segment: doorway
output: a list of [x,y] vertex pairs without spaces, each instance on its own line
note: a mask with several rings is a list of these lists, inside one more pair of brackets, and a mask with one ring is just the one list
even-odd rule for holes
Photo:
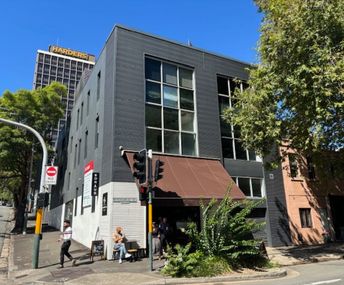
[[339,196],[331,195],[329,196],[331,211],[332,217],[334,230],[335,232],[335,239],[338,240],[344,240],[344,206],[343,208],[344,202],[344,196]]

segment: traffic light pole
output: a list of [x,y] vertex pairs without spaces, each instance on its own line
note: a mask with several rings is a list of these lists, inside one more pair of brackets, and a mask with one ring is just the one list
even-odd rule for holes
[[[34,129],[24,124],[5,119],[1,118],[0,117],[0,122],[2,122],[11,125],[17,126],[28,130],[34,134],[37,138],[41,144],[43,150],[43,154],[41,172],[40,189],[40,193],[43,193],[45,190],[45,167],[47,163],[47,159],[48,157],[47,153],[47,149],[44,141],[40,134]],[[42,223],[43,209],[38,209],[37,211],[36,218],[36,222],[33,253],[32,261],[32,265],[34,269],[38,268],[39,249],[40,245],[41,231]]]
[[152,172],[152,149],[148,150],[148,159],[147,163],[148,169],[148,238],[149,258],[149,271],[153,271],[153,262],[152,233],[152,222],[153,218],[152,199],[152,185],[153,181]]

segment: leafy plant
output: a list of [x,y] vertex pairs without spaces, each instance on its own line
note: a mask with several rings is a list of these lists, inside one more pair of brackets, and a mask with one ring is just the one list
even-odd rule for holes
[[180,277],[185,276],[187,277],[194,276],[192,273],[201,261],[203,254],[199,251],[192,253],[190,253],[191,243],[190,243],[183,247],[178,244],[174,248],[168,247],[167,252],[167,263],[163,269],[162,268],[162,273],[174,277]]
[[174,248],[168,247],[167,254],[167,262],[165,266],[162,270],[162,273],[174,277],[197,277],[214,276],[219,275],[225,272],[230,272],[231,269],[226,259],[221,257],[211,256],[206,256],[200,251],[191,252],[191,242],[184,247],[177,244]]
[[206,256],[218,256],[226,258],[229,262],[233,263],[238,262],[242,258],[249,256],[259,255],[259,245],[260,241],[254,240],[252,233],[260,228],[263,224],[247,218],[251,211],[262,201],[233,201],[228,192],[224,199],[219,202],[215,199],[211,200],[208,205],[201,204],[201,229],[199,232],[195,223],[189,223],[187,233],[191,240],[194,247],[202,252]]

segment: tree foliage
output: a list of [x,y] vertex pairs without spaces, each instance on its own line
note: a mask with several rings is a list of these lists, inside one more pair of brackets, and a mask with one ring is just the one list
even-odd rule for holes
[[274,145],[280,145],[285,138],[291,143],[290,147],[308,152],[327,150],[336,150],[344,148],[344,0],[256,0],[256,4],[264,15],[258,49],[260,60],[260,64],[250,70],[249,88],[244,91],[235,93],[239,102],[234,109],[225,111],[225,116],[228,121],[240,127],[242,138],[246,147],[264,155],[268,154]]
[[[14,93],[6,91],[0,99],[0,117],[25,124],[30,126],[39,132],[48,146],[51,141],[51,130],[57,126],[58,121],[63,115],[61,98],[66,96],[66,87],[58,83],[52,83],[51,85],[37,90],[20,90]],[[1,185],[5,185],[7,190],[12,192],[15,204],[18,210],[22,209],[25,205],[25,201],[27,194],[29,175],[30,162],[33,148],[35,154],[34,161],[40,161],[42,152],[41,145],[33,134],[23,129],[4,124],[0,124],[0,175]],[[16,218],[20,222],[21,211],[18,211]],[[21,227],[21,225],[16,224],[16,226]]]

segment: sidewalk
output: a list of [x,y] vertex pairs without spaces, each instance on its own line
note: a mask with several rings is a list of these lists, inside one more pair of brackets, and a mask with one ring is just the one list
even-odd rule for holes
[[320,262],[324,261],[340,259],[344,259],[344,242],[335,242],[321,245],[305,246],[299,246],[277,247],[273,248],[271,247],[267,247],[267,252],[269,257],[272,262],[276,262],[281,266],[286,266],[302,264],[314,262]]
[[[213,284],[239,280],[250,280],[268,278],[276,278],[286,276],[286,269],[282,268],[276,268],[267,270],[262,272],[250,271],[243,273],[236,273],[225,276],[210,278],[170,278],[162,276],[158,271],[163,265],[164,261],[154,260],[154,272],[148,271],[148,260],[144,259],[134,262],[125,262],[121,264],[115,261],[100,260],[97,256],[92,263],[88,257],[89,249],[74,241],[71,246],[70,251],[74,258],[78,258],[77,266],[72,268],[70,260],[65,263],[65,268],[58,270],[60,245],[57,241],[59,237],[59,232],[55,229],[48,227],[43,227],[43,238],[40,243],[39,265],[39,269],[32,269],[32,255],[34,235],[33,234],[33,221],[29,221],[28,231],[26,235],[11,235],[11,247],[9,257],[9,268],[7,284],[98,284],[114,284],[114,280],[118,284],[200,284],[202,283]],[[337,259],[342,258],[344,251],[344,244],[332,244],[324,246],[306,247],[302,248],[298,247],[278,248],[267,248],[272,260],[281,264],[286,265],[309,262],[317,260],[332,259]]]
[[154,260],[154,272],[148,271],[148,260],[144,259],[133,262],[124,262],[120,264],[116,261],[100,260],[100,257],[95,257],[92,263],[88,257],[89,249],[73,240],[70,251],[73,256],[78,259],[77,266],[73,267],[70,261],[66,262],[64,269],[58,269],[60,245],[57,241],[59,237],[59,231],[47,226],[43,227],[43,238],[40,243],[39,265],[39,269],[32,269],[32,257],[34,234],[34,221],[29,221],[27,235],[11,235],[11,245],[9,257],[9,268],[7,284],[105,284],[113,284],[115,279],[117,284],[190,284],[211,283],[249,279],[276,278],[286,275],[286,270],[278,268],[261,272],[249,272],[248,274],[236,273],[227,276],[212,278],[171,278],[162,276],[158,271],[164,265],[164,260]]

